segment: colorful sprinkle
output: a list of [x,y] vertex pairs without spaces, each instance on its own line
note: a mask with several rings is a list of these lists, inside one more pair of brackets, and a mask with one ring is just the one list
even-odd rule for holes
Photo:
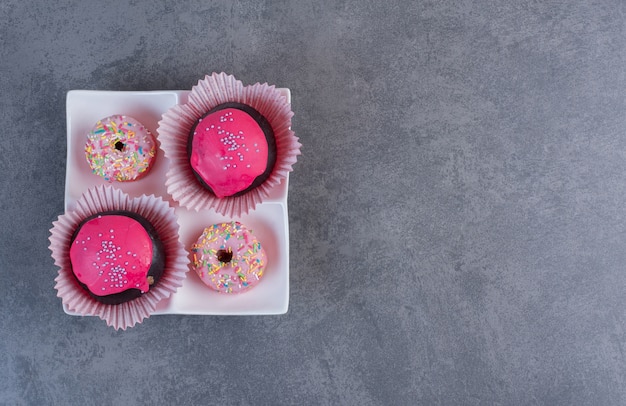
[[[93,173],[109,181],[129,181],[136,180],[148,171],[156,156],[156,142],[149,130],[136,120],[130,117],[119,115],[115,115],[100,120],[88,135],[85,147],[86,159],[91,168]],[[133,130],[128,129],[133,126]]]
[[[261,279],[267,261],[265,252],[250,230],[237,221],[215,224],[206,228],[191,249],[193,256],[193,265],[198,275],[205,284],[216,291],[224,293],[238,293],[253,287]],[[225,250],[233,254],[230,261],[220,261],[218,252]]]

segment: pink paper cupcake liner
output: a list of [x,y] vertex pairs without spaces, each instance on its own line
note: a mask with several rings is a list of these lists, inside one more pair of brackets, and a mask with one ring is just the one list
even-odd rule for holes
[[[167,190],[174,200],[187,209],[196,211],[212,209],[226,216],[240,216],[247,213],[268,197],[272,189],[286,178],[300,154],[301,145],[291,128],[291,120],[293,113],[287,99],[276,88],[265,83],[245,86],[231,75],[214,73],[201,80],[193,87],[186,104],[176,105],[164,114],[159,124],[158,137],[166,158],[170,160],[170,167],[166,175],[166,184]],[[276,139],[277,157],[273,170],[268,179],[261,185],[239,197],[218,198],[202,186],[195,177],[190,166],[187,153],[187,145],[189,133],[196,121],[212,108],[227,102],[238,102],[251,106],[265,117],[272,127]]]
[[[167,298],[181,286],[188,270],[188,260],[186,251],[179,241],[179,225],[173,208],[160,198],[153,195],[133,198],[113,187],[107,185],[92,188],[85,192],[76,203],[76,208],[72,211],[60,216],[50,231],[50,248],[55,263],[60,269],[55,279],[57,294],[69,311],[85,315],[97,316],[116,329],[125,329],[141,322],[152,314],[160,301]],[[117,305],[109,305],[96,301],[77,283],[72,273],[69,254],[70,245],[73,234],[82,220],[99,212],[111,210],[123,210],[136,213],[147,219],[157,231],[165,250],[165,267],[164,272],[158,283],[137,299]]]

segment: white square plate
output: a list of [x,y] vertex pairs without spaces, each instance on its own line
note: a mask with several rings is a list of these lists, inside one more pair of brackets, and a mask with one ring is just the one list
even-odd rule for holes
[[[257,315],[284,314],[288,311],[289,291],[289,239],[287,201],[288,178],[274,189],[270,197],[246,215],[236,219],[252,229],[263,245],[268,255],[268,263],[263,280],[253,289],[242,294],[230,295],[216,293],[206,286],[193,271],[189,271],[182,287],[168,299],[160,302],[155,314],[232,315]],[[189,91],[157,91],[139,92],[72,90],[67,93],[67,157],[65,191],[65,211],[73,210],[77,200],[88,189],[97,185],[110,184],[103,179],[93,174],[85,158],[84,147],[86,135],[98,120],[116,113],[134,117],[146,126],[158,138],[157,127],[162,115],[175,104],[186,102]],[[205,227],[215,223],[232,220],[212,210],[197,212],[180,207],[167,193],[165,185],[165,175],[168,169],[168,162],[160,149],[154,166],[144,178],[131,182],[113,182],[112,185],[133,197],[152,194],[162,197],[175,209],[180,227],[180,239],[187,252]],[[290,100],[290,90],[284,88],[279,90]],[[64,305],[64,310],[67,314],[78,315],[68,310]]]

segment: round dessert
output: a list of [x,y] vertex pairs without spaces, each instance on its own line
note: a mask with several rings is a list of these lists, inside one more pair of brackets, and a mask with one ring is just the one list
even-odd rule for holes
[[108,181],[117,181],[121,182],[137,180],[146,175],[154,162],[157,150],[156,140],[149,130],[138,121],[132,117],[120,115],[114,115],[98,121],[93,129],[88,133],[85,148],[86,159],[94,174],[98,175]]
[[270,175],[276,161],[276,144],[273,130],[267,119],[249,105],[233,102],[229,102],[217,106],[200,118],[191,129],[187,146],[188,156],[193,173],[203,186],[219,198],[239,196],[262,184]]
[[116,305],[135,299],[148,291],[162,276],[165,263],[165,258],[163,246],[153,226],[144,218],[138,214],[126,211],[109,211],[92,215],[81,222],[72,237],[70,249],[70,261],[73,274],[81,286],[95,299],[106,304]]
[[232,222],[215,224],[205,229],[197,241],[192,247],[193,261],[193,266],[196,272],[205,284],[216,291],[224,293],[238,293],[243,292],[255,286],[263,276],[267,261],[265,252],[261,245],[252,232],[239,222]]

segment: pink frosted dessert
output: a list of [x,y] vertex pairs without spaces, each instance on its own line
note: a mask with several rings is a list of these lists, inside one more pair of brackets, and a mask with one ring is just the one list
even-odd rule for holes
[[205,229],[191,249],[193,257],[193,266],[200,279],[210,288],[222,293],[238,293],[243,292],[255,286],[263,276],[267,261],[266,253],[252,232],[239,222],[234,221],[226,223],[215,224]]
[[188,156],[192,170],[201,184],[219,198],[239,196],[262,184],[269,176],[276,160],[276,147],[272,127],[262,115],[251,107],[240,103],[231,103],[220,104],[198,120],[190,132],[188,147]]
[[114,115],[98,121],[92,130],[88,133],[85,148],[86,159],[93,173],[110,182],[115,181],[123,182],[138,180],[147,174],[155,159],[157,150],[156,140],[149,130],[138,121],[132,117],[120,115]]
[[159,279],[163,272],[165,260],[162,245],[152,225],[144,218],[134,213],[122,211],[112,211],[97,214],[89,217],[80,224],[72,239],[70,251],[71,270],[81,286],[100,302],[108,304],[120,304],[136,298],[147,292]]

